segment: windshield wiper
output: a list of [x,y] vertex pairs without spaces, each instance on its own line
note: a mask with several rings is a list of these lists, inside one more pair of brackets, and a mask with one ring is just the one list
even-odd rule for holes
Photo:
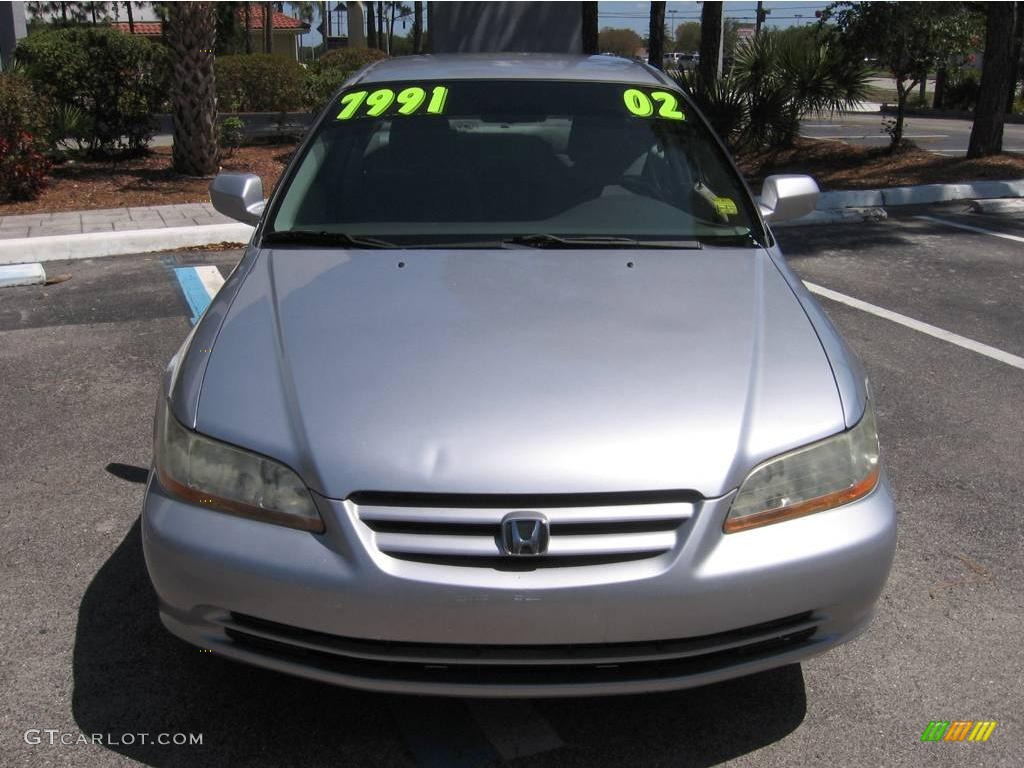
[[503,243],[521,245],[538,248],[637,248],[660,249],[702,249],[701,242],[694,240],[642,240],[624,237],[606,236],[560,236],[548,234],[531,234],[511,237],[502,241]]
[[352,248],[399,248],[396,244],[371,237],[355,236],[342,232],[315,231],[305,230],[287,230],[285,231],[271,231],[264,235],[264,241],[268,243],[322,245],[342,246]]

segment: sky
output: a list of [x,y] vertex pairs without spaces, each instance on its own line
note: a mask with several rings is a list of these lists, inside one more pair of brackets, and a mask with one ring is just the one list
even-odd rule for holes
[[[643,36],[648,33],[650,2],[599,2],[599,27],[623,27],[632,29]],[[802,2],[797,0],[764,1],[764,9],[773,11],[765,18],[768,27],[786,27],[815,21],[815,11],[824,9],[828,3],[818,2]],[[700,21],[701,2],[668,2],[666,6],[666,24],[671,31],[685,21]],[[745,22],[754,23],[757,2],[724,2],[724,16]]]
[[[648,33],[650,2],[627,2],[607,1],[598,3],[600,28],[608,27],[631,28],[643,37]],[[768,27],[786,27],[815,21],[814,11],[823,9],[828,3],[797,0],[766,0],[764,7],[773,12],[767,16],[766,23]],[[699,21],[702,2],[666,2],[666,24],[671,32],[684,21]],[[724,2],[725,16],[745,22],[753,23],[755,19],[756,2],[742,1],[728,2]],[[315,29],[302,38],[302,45],[317,45],[320,41],[320,34]],[[396,34],[408,34],[412,19],[407,19],[404,31],[400,23],[396,24]],[[286,11],[291,13],[290,3],[285,3]],[[336,3],[331,2],[332,9]]]

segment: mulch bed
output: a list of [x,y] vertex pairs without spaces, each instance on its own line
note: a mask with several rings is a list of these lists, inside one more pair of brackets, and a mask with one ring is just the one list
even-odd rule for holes
[[824,190],[854,190],[937,183],[955,183],[984,180],[1012,180],[1024,178],[1024,155],[1012,153],[977,159],[937,155],[915,147],[906,147],[890,154],[887,147],[863,147],[832,141],[799,139],[793,148],[744,158],[738,163],[754,189],[759,189],[764,176],[777,173],[799,173],[812,175]]
[[[742,158],[739,165],[756,191],[764,177],[773,173],[805,173],[815,177],[822,189],[866,189],[919,184],[1024,178],[1024,155],[1009,154],[974,160],[936,155],[917,148],[906,148],[891,154],[884,148],[854,146],[838,142],[800,139],[793,148]],[[170,170],[170,147],[159,147],[140,157],[116,162],[75,160],[54,167],[47,188],[36,201],[0,204],[0,215],[204,202],[208,202],[208,180],[181,176]],[[269,194],[296,146],[289,144],[244,147],[221,163],[222,170],[257,173],[262,177],[265,194]]]
[[[208,186],[211,179],[181,176],[171,171],[171,147],[156,147],[144,156],[118,161],[73,160],[53,167],[47,187],[37,200],[0,204],[0,216],[21,214],[205,202],[209,202]],[[221,170],[257,173],[262,177],[265,194],[269,194],[295,148],[294,143],[243,147],[221,162]]]

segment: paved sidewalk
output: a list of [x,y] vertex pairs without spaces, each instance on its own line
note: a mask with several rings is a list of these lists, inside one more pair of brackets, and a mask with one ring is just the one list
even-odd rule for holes
[[42,213],[0,216],[0,240],[19,238],[135,230],[148,230],[232,223],[231,219],[215,211],[211,203],[191,203],[187,204],[106,209],[53,213]]

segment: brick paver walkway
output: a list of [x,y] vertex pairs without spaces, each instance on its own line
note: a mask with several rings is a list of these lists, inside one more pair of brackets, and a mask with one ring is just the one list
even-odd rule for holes
[[83,211],[0,216],[0,240],[18,238],[127,230],[144,230],[188,226],[231,223],[231,219],[215,211],[209,202],[188,204],[91,210]]

